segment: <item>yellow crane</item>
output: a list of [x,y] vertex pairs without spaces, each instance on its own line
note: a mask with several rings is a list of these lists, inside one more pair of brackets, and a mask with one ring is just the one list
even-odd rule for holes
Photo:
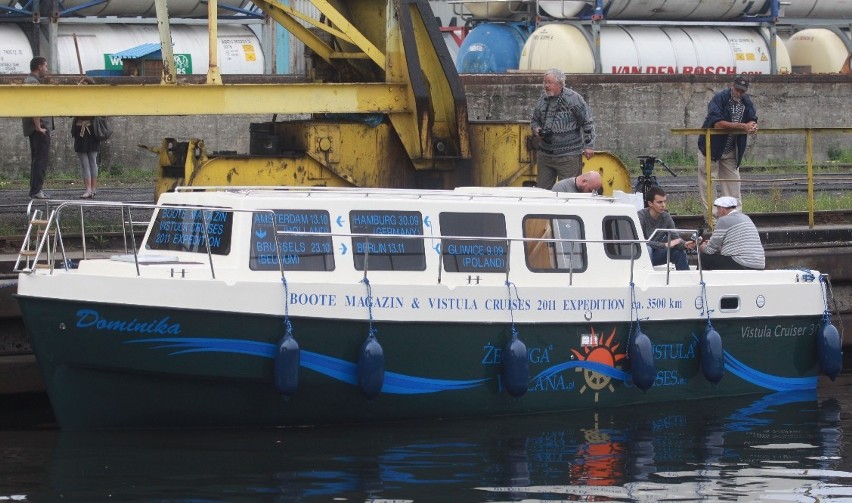
[[[0,86],[0,99],[10,105],[4,116],[68,115],[130,115],[269,114],[274,120],[251,125],[251,153],[240,155],[208,155],[203,139],[164,139],[160,146],[149,149],[159,155],[157,194],[180,185],[295,185],[421,188],[450,188],[463,185],[504,186],[535,184],[535,155],[528,122],[469,122],[464,90],[427,0],[310,0],[322,16],[316,19],[274,0],[253,0],[256,6],[303,42],[314,57],[314,71],[307,83],[223,83],[216,62],[216,0],[209,1],[210,66],[205,83],[188,83],[175,76],[171,50],[163,50],[164,73],[160,85],[30,86]],[[604,194],[616,189],[631,191],[627,170],[616,156],[601,152],[585,163],[584,170],[599,170],[604,176]],[[156,0],[161,40],[170,41],[166,0]],[[286,114],[311,114],[309,119],[278,122],[273,117]]]

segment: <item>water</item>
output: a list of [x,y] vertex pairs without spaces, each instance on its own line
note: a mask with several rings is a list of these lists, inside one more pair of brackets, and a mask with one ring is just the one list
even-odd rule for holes
[[845,454],[852,444],[852,375],[844,375],[835,383],[821,383],[820,393],[779,394],[745,398],[684,402],[672,405],[482,420],[271,430],[87,432],[61,432],[52,426],[44,402],[30,402],[26,408],[0,401],[0,501],[67,502],[133,501],[156,502],[283,502],[374,501],[378,502],[575,501],[705,501],[852,502],[852,463]]

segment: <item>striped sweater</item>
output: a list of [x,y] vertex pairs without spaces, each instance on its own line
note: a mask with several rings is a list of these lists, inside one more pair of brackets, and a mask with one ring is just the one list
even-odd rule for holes
[[555,156],[572,155],[578,155],[586,148],[594,149],[596,136],[594,122],[590,108],[581,95],[565,86],[559,96],[549,97],[543,93],[537,101],[531,119],[531,129],[534,134],[540,129],[553,132],[547,139],[542,138],[540,150],[546,154]]
[[730,256],[734,261],[743,266],[754,269],[763,269],[765,265],[765,253],[756,227],[750,218],[736,209],[724,216],[719,218],[711,238],[703,252],[709,254],[720,253],[721,255]]

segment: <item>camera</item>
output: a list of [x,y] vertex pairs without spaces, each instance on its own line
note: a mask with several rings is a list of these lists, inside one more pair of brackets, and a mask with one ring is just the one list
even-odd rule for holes
[[540,131],[540,135],[542,139],[546,142],[550,142],[554,134],[553,130],[549,128],[542,128]]

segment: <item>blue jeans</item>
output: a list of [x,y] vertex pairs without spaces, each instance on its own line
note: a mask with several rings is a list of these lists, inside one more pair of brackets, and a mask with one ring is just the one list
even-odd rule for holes
[[[689,270],[688,262],[688,258],[684,250],[673,248],[670,251],[670,262],[675,265],[676,270]],[[660,249],[656,248],[650,248],[651,253],[652,265],[662,265],[666,263],[666,258],[667,250],[664,248]]]

